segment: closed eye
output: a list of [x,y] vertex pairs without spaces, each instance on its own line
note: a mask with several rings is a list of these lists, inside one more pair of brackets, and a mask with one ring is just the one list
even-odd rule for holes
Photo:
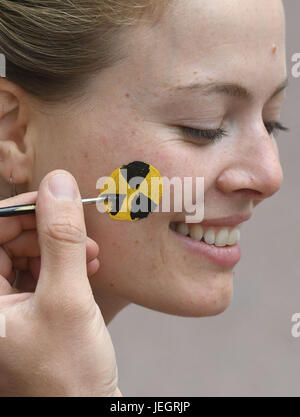
[[[193,139],[197,139],[204,142],[206,141],[213,142],[217,141],[223,137],[228,136],[228,132],[222,128],[216,129],[198,129],[190,127],[183,126],[179,126],[180,129],[185,136],[185,137]],[[286,131],[290,130],[279,122],[265,122],[265,127],[269,135],[276,135],[280,131]]]
[[207,140],[212,141],[212,142],[222,138],[228,134],[225,130],[220,128],[218,129],[211,130],[207,129],[198,129],[189,127],[181,126],[180,127],[180,128],[184,135],[189,138],[193,138]]

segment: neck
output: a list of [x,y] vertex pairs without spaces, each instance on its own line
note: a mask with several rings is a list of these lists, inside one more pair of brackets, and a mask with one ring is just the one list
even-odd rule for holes
[[103,294],[103,293],[100,295],[94,295],[95,300],[97,304],[98,304],[100,309],[106,325],[108,325],[118,313],[128,305],[130,304],[130,302],[124,299],[114,295]]

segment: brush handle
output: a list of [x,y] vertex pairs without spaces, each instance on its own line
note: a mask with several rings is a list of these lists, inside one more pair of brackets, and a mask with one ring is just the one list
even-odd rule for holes
[[[35,213],[36,205],[37,204],[28,204],[24,205],[19,205],[8,207],[6,207],[0,208],[0,217],[9,217],[14,216],[31,213]],[[116,195],[113,195],[105,194],[97,198],[83,199],[82,201],[83,205],[93,204],[99,201],[100,202],[104,202],[105,200],[114,199],[116,198]]]
[[23,214],[31,213],[35,212],[35,204],[27,204],[25,205],[20,205],[9,207],[0,208],[0,217],[8,217],[15,216]]

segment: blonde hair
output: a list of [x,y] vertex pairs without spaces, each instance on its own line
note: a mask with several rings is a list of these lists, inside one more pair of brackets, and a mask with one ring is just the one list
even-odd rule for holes
[[46,102],[66,100],[79,95],[88,80],[89,76],[105,68],[113,65],[126,57],[126,51],[122,43],[127,29],[144,20],[148,22],[155,24],[162,14],[170,0],[44,0],[40,1],[32,0],[0,0],[0,53],[4,53],[6,60],[6,76],[33,96]]

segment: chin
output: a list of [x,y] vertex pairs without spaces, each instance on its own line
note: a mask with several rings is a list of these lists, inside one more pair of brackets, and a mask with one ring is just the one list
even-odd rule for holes
[[208,286],[202,287],[198,284],[198,289],[194,288],[194,292],[188,296],[184,303],[180,304],[179,308],[175,306],[174,314],[176,314],[185,317],[203,317],[214,316],[223,313],[229,306],[231,302],[233,293],[232,282],[232,278],[222,276],[220,279],[216,278],[214,283],[210,283]]
[[217,315],[225,311],[229,306],[231,302],[233,293],[233,284],[232,280],[233,272],[232,271],[210,274],[203,279],[196,280],[185,277],[172,277],[172,283],[169,282],[168,289],[164,288],[159,294],[152,292],[151,296],[148,296],[143,299],[131,299],[131,301],[147,308],[171,315],[175,315],[185,317],[204,317]]

